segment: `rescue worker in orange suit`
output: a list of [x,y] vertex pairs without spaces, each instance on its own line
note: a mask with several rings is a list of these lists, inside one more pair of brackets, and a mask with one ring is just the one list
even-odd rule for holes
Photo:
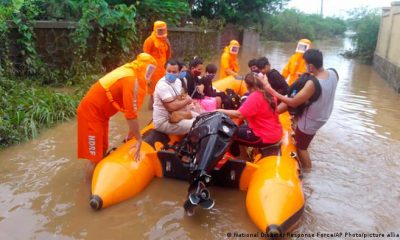
[[166,73],[165,64],[168,59],[171,58],[171,48],[170,43],[167,37],[167,24],[162,21],[154,21],[153,31],[149,37],[145,41],[143,45],[143,52],[147,53],[154,57],[157,62],[157,67],[156,71],[153,75],[151,81],[151,85],[148,90],[148,92],[151,96],[151,100],[149,103],[149,108],[151,111],[154,99],[153,98],[154,89],[157,83],[161,78],[165,76]]
[[237,40],[231,40],[229,45],[224,48],[224,51],[221,57],[220,66],[220,78],[225,78],[223,77],[231,76],[238,77],[239,66],[238,64],[237,55],[239,51],[240,45]]
[[303,56],[305,52],[306,51],[311,48],[311,41],[307,39],[300,39],[297,45],[296,52],[296,53],[292,55],[287,64],[284,68],[282,72],[282,76],[287,80],[289,86],[298,79],[299,76],[304,73],[307,72],[305,59],[304,61]]
[[136,60],[117,68],[104,76],[94,84],[92,86],[80,103],[77,110],[78,132],[78,158],[88,159],[95,164],[103,159],[108,148],[108,137],[109,119],[119,111],[124,113],[129,129],[126,140],[136,138],[136,143],[131,148],[130,154],[134,154],[134,160],[139,160],[140,148],[142,140],[139,129],[138,114],[144,99],[151,76],[156,68],[156,60],[150,55],[146,53],[142,53],[137,56]]

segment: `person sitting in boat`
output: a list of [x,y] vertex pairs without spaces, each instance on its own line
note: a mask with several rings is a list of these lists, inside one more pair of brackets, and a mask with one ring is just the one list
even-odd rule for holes
[[309,49],[311,48],[311,41],[307,39],[300,39],[298,43],[296,48],[296,52],[290,58],[287,64],[284,68],[282,72],[282,76],[286,79],[289,85],[289,86],[299,78],[299,76],[306,72],[306,64],[303,58],[303,54]]
[[[217,66],[213,64],[208,64],[206,67],[205,74],[202,78],[190,77],[188,79],[188,95],[192,96],[193,100],[199,104],[203,111],[209,112],[221,107],[222,100],[218,93],[214,90],[212,86],[212,82],[215,77],[217,70]],[[189,66],[193,65],[192,62]]]
[[257,66],[257,59],[251,59],[250,61],[249,59],[248,66],[251,72],[255,72],[258,73],[259,71],[259,70]]
[[195,114],[189,110],[193,99],[187,94],[183,94],[182,82],[178,80],[179,70],[178,62],[173,59],[169,59],[166,64],[166,75],[160,79],[156,86],[154,94],[153,115],[153,121],[156,130],[168,134],[173,134],[182,135],[188,133],[193,123]]
[[[264,84],[263,82],[256,73],[250,73],[246,75],[244,80],[250,93],[246,101],[242,104],[238,110],[234,110],[218,109],[217,111],[224,113],[233,118],[246,119],[247,124],[241,124],[238,129],[237,133],[232,144],[231,151],[237,151],[240,149],[234,146],[239,144],[242,145],[260,148],[266,147],[272,144],[278,143],[281,139],[283,131],[279,119],[276,100],[271,94],[264,89]],[[239,152],[230,152],[234,155],[239,155]]]
[[260,72],[261,73],[267,76],[268,81],[273,89],[282,95],[287,95],[289,91],[289,87],[283,76],[275,69],[271,68],[271,65],[267,57],[262,57],[258,59],[257,59],[256,63],[257,67]]
[[206,67],[205,71],[205,75],[200,79],[200,84],[204,86],[204,89],[202,93],[203,96],[214,97],[215,95],[215,91],[212,86],[212,82],[214,79],[217,72],[217,66],[214,64],[208,64]]
[[[318,49],[309,49],[304,54],[304,58],[307,67],[307,71],[315,76],[319,83],[321,90],[320,97],[310,105],[305,108],[302,114],[298,117],[297,124],[295,131],[295,136],[297,152],[303,168],[307,169],[312,167],[310,156],[307,149],[316,133],[327,121],[332,113],[334,102],[334,98],[338,80],[338,76],[334,70],[325,70],[323,67],[323,55]],[[307,102],[314,94],[317,91],[317,87],[313,81],[307,81],[302,89],[292,97],[284,96],[278,93],[270,86],[266,85],[266,89],[272,94],[282,101],[278,108],[279,113],[287,111],[289,106],[294,108]]]
[[179,81],[180,79],[182,86],[182,91],[187,94],[187,78],[186,78],[188,70],[186,63],[180,60],[176,60],[178,64],[179,73],[178,78]]
[[189,67],[187,73],[186,71],[187,88],[187,94],[193,98],[199,99],[202,98],[204,91],[204,85],[199,83],[201,82],[200,81],[203,69],[204,68],[202,59],[197,57],[194,57],[189,63]]
[[187,92],[187,77],[186,79],[188,69],[186,64],[183,61],[177,60],[179,71],[179,73],[178,77],[181,81],[183,90],[186,94]]
[[224,78],[228,76],[232,76],[237,77],[239,76],[238,71],[239,73],[239,67],[237,57],[237,55],[239,52],[240,45],[238,41],[234,40],[231,40],[229,45],[224,48],[224,52],[221,56],[220,65],[220,78]]

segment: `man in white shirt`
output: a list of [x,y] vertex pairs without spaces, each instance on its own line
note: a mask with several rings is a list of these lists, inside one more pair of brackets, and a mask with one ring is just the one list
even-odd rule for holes
[[182,135],[188,133],[193,123],[194,119],[193,115],[189,109],[189,106],[192,102],[191,97],[186,94],[183,94],[181,81],[178,79],[179,71],[178,61],[171,59],[166,62],[166,76],[165,76],[159,80],[155,88],[153,110],[153,121],[156,130],[168,134],[173,134]]

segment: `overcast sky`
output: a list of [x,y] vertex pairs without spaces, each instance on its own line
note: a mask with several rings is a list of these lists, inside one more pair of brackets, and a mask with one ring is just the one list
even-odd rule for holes
[[[338,16],[345,17],[347,16],[346,11],[363,6],[366,6],[370,8],[374,8],[389,7],[393,0],[323,0],[323,6],[324,4],[323,10],[324,16]],[[288,7],[296,8],[303,12],[310,13],[320,13],[320,8],[321,0],[292,0],[288,3]]]

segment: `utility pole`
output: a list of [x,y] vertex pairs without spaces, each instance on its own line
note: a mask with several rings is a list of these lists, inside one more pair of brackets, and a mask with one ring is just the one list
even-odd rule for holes
[[321,5],[320,14],[322,18],[323,16],[323,0],[321,0]]

